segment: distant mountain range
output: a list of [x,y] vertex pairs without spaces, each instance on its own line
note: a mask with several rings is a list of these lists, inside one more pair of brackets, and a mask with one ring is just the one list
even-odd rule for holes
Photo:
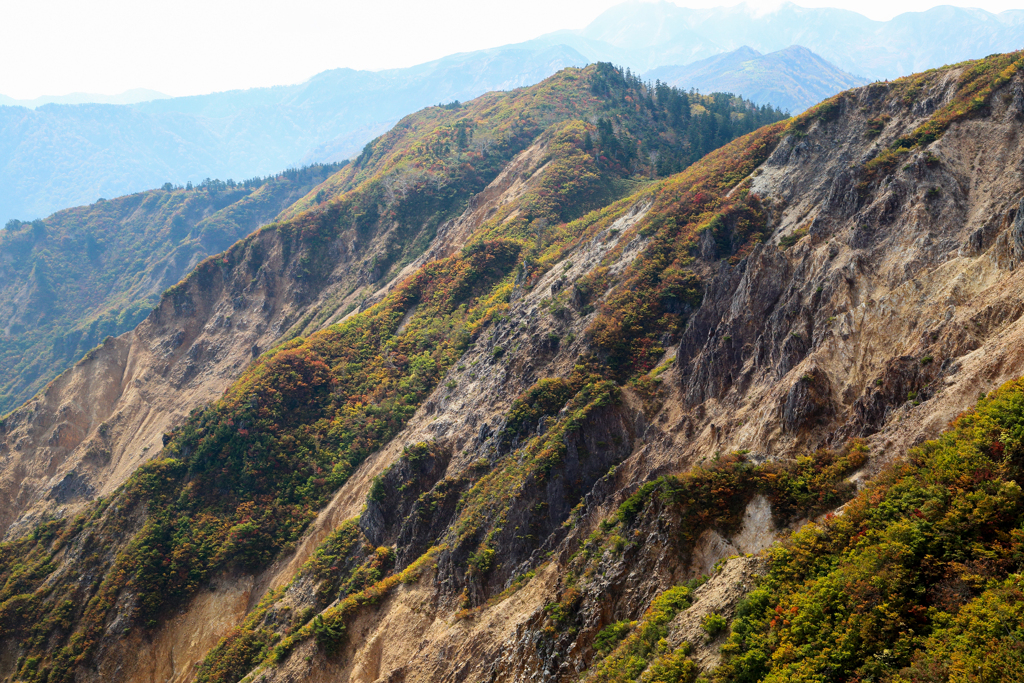
[[805,9],[789,3],[765,14],[746,6],[693,10],[666,3],[628,2],[608,10],[584,29],[551,33],[519,44],[450,56],[414,67],[374,72],[339,69],[326,71],[301,84],[148,101],[134,104],[33,104],[36,108],[0,107],[0,224],[10,218],[33,219],[60,209],[163,185],[210,178],[239,179],[272,174],[290,166],[347,159],[404,115],[431,104],[470,99],[490,90],[505,90],[535,83],[565,67],[605,60],[685,88],[728,91],[796,113],[823,98],[871,79],[882,79],[1024,46],[1024,11],[989,12],[945,6],[879,23],[853,12],[833,9]]
[[839,91],[867,84],[867,80],[845,72],[804,47],[793,46],[765,55],[745,46],[737,50],[707,58],[689,65],[660,67],[647,72],[642,76],[649,80],[659,80],[670,85],[687,88],[692,87],[704,92],[730,92],[739,93],[759,104],[769,104],[796,114]]
[[33,109],[48,104],[86,104],[91,103],[128,105],[160,99],[166,99],[170,96],[157,91],[143,88],[136,88],[114,95],[108,95],[78,92],[59,96],[43,96],[32,99],[16,99],[0,94],[0,106],[18,106]]
[[645,72],[658,66],[689,63],[746,46],[766,54],[801,44],[846,71],[875,80],[888,79],[952,63],[1024,47],[1024,10],[1010,10],[995,14],[983,10],[941,6],[922,12],[905,12],[888,21],[875,21],[855,12],[830,8],[804,8],[789,2],[768,13],[748,5],[702,9],[683,8],[669,2],[639,2],[634,0],[611,8],[582,30],[555,32],[525,43],[521,47],[563,44],[572,47],[589,59],[611,61]]

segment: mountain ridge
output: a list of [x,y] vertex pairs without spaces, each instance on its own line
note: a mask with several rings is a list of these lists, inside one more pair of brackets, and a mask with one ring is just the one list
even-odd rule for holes
[[757,104],[769,104],[797,114],[834,94],[837,89],[843,90],[866,84],[867,80],[842,71],[803,46],[793,45],[765,56],[746,46],[729,53],[719,54],[683,67],[675,66],[663,66],[644,73],[644,78],[660,80],[676,87],[694,87],[704,92],[727,91],[745,92]]
[[[349,237],[313,254],[307,264],[296,264],[291,246],[254,247],[256,255],[268,249],[281,261],[270,282],[283,279],[296,297],[277,302],[276,293],[283,284],[265,284],[271,304],[259,305],[243,292],[263,281],[246,270],[232,286],[243,291],[221,303],[217,318],[194,330],[187,320],[165,339],[132,352],[133,356],[177,359],[155,375],[145,374],[163,389],[125,393],[129,405],[117,411],[130,424],[137,412],[147,421],[155,403],[164,407],[161,423],[180,414],[192,394],[209,401],[208,389],[196,385],[201,379],[219,387],[246,366],[251,351],[318,327],[374,302],[368,296],[422,259],[440,233],[450,238],[466,230],[440,217],[469,200],[467,186],[483,190],[487,174],[497,174],[510,153],[538,134],[538,124],[496,117],[497,132],[470,127],[473,112],[487,112],[484,122],[507,107],[528,112],[538,110],[532,115],[541,121],[566,117],[559,88],[535,86],[531,89],[485,96],[471,105],[432,107],[415,114],[370,146],[357,162],[345,166],[280,217],[292,232],[317,234],[338,224],[358,226]],[[689,96],[663,88],[661,105],[645,99],[645,107],[675,107],[669,116],[650,121],[618,112],[618,103],[604,113],[601,135],[596,130],[591,144],[605,152],[595,161],[592,147],[586,164],[597,165],[601,173],[587,173],[576,185],[580,205],[612,196],[641,181],[627,180],[638,167],[646,178],[657,175],[657,165],[668,170],[691,161],[689,154],[699,155],[733,136],[729,128],[753,127],[755,121],[780,117],[731,98],[695,98],[693,106],[705,112],[690,115]],[[565,220],[560,207],[567,202],[556,191],[530,183],[529,210],[501,216],[519,234],[536,221]],[[97,424],[83,415],[78,440],[55,442],[54,457],[88,465],[93,450],[111,451],[124,462],[132,462],[125,453],[97,437]],[[7,469],[5,479],[8,490],[19,489],[24,500],[30,488],[46,487],[54,472]],[[159,445],[158,435],[135,426],[126,428],[124,448]],[[252,340],[226,353],[221,336],[235,330]],[[150,316],[158,329],[161,309],[167,309],[167,298],[190,288],[181,283],[169,290]],[[593,107],[598,98],[588,92],[576,93],[577,106]],[[581,90],[569,70],[554,84]],[[325,283],[313,277],[313,263],[332,274]],[[209,258],[185,280],[194,280],[198,271],[220,268]],[[501,174],[495,182],[510,183],[521,194],[523,184]],[[217,369],[194,376],[202,358]],[[310,305],[313,296],[320,310],[299,315],[294,311]],[[200,304],[174,304],[173,311],[190,311]],[[557,164],[561,179],[575,166]],[[333,270],[323,262],[328,257],[340,260]],[[486,217],[477,215],[468,225],[477,227]],[[372,245],[365,231],[380,232]],[[276,231],[279,224],[270,224],[258,232]],[[47,507],[45,494],[34,501]],[[540,162],[538,156],[526,155],[530,163]],[[651,130],[663,130],[664,135],[650,136]],[[89,486],[102,490],[98,479]],[[679,139],[687,131],[693,139]]]
[[[605,60],[641,73],[668,64],[686,64],[747,45],[768,54],[798,43],[844,70],[878,81],[1019,47],[1024,38],[1020,16],[1010,11],[998,15],[947,7],[902,15],[889,22],[874,22],[852,12],[785,5],[773,13],[761,14],[744,7],[686,10],[671,4],[628,3],[613,8],[580,31],[558,31],[529,41],[444,58],[412,67],[381,72],[329,71],[297,85],[162,100],[115,109],[45,105],[34,111],[0,107],[0,132],[10,145],[0,150],[0,179],[9,190],[0,200],[0,217],[26,219],[41,217],[60,209],[93,201],[99,196],[116,196],[170,183],[198,182],[205,178],[241,178],[266,175],[294,165],[340,161],[357,154],[363,145],[411,111],[433,104],[469,99],[489,91],[535,83],[564,67]],[[827,82],[800,97],[800,105],[842,89],[841,84]],[[329,91],[313,93],[313,83]],[[659,34],[670,39],[651,42]]]
[[[889,680],[982,662],[987,651],[1012,664],[1023,616],[1019,594],[1020,424],[1024,421],[1021,282],[1024,56],[1017,52],[847,91],[788,121],[772,123],[730,142],[678,174],[630,186],[609,182],[628,165],[625,143],[669,134],[676,93],[651,93],[640,80],[606,66],[567,70],[527,91],[428,110],[375,142],[335,180],[330,200],[263,229],[192,271],[133,334],[111,341],[2,423],[4,466],[35,467],[37,511],[67,509],[67,516],[27,514],[0,549],[5,674],[20,680],[406,680],[783,680],[844,670]],[[142,429],[126,398],[90,403],[89,374],[112,385],[111,394],[187,403],[156,388],[192,385],[194,410]],[[86,457],[48,474],[75,427],[93,441]],[[79,477],[110,486],[102,501],[82,492]],[[360,303],[347,292],[361,280],[377,293]],[[86,405],[98,411],[84,430],[73,413]],[[141,433],[163,454],[126,444]],[[247,356],[241,377],[224,371]]]
[[[56,210],[93,201],[99,196],[115,196],[172,183],[199,182],[205,178],[238,179],[271,174],[295,165],[341,161],[358,152],[366,143],[409,112],[440,102],[472,98],[489,90],[537,82],[559,68],[585,61],[566,47],[522,53],[517,50],[494,50],[454,56],[412,68],[381,74],[341,69],[322,73],[303,84],[156,101],[134,105],[44,105],[35,110],[0,106],[0,132],[7,141],[0,177],[11,190],[0,199],[0,214],[13,218],[48,215]],[[342,87],[347,80],[361,84],[355,93]],[[240,96],[241,102],[227,102]]]
[[110,335],[114,337],[134,328],[156,305],[162,292],[174,284],[206,257],[219,252],[275,217],[340,167],[328,165],[287,172],[271,178],[250,180],[242,184],[207,181],[192,189],[167,187],[65,210],[31,223],[10,222],[0,234],[0,272],[2,276],[0,314],[5,323],[0,335],[0,415],[9,412],[36,394],[40,388]]
[[102,104],[120,104],[125,105],[170,98],[171,97],[155,90],[143,88],[135,88],[113,95],[77,92],[56,96],[42,96],[30,99],[17,99],[0,94],[0,106],[16,106],[34,109],[47,104],[85,104],[89,103]]

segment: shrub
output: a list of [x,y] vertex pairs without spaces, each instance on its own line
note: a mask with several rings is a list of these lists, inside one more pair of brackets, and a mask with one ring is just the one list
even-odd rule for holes
[[785,250],[792,246],[809,234],[809,228],[803,227],[796,230],[791,233],[780,238],[778,244],[781,250]]
[[315,636],[317,644],[327,652],[331,654],[337,651],[344,641],[346,630],[345,625],[334,620],[325,620],[322,614],[318,614],[311,622],[312,630]]
[[386,493],[386,489],[383,483],[382,478],[378,475],[373,478],[368,495],[368,499],[375,502],[381,502],[385,499]]
[[702,618],[701,623],[701,628],[712,639],[718,636],[725,629],[728,624],[724,617],[716,613],[709,613]]
[[625,638],[636,623],[625,620],[612,623],[604,627],[596,636],[594,642],[594,649],[602,654],[606,654],[612,651]]
[[479,551],[470,555],[468,559],[468,565],[472,573],[477,576],[486,576],[494,567],[494,560],[496,556],[496,551],[492,548],[484,548]]

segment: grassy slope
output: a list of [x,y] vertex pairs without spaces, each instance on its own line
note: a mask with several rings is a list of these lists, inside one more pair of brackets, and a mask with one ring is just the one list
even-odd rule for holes
[[845,508],[842,515],[804,529],[770,554],[770,571],[756,591],[747,597],[726,648],[727,661],[714,675],[713,680],[811,681],[837,677],[866,680],[999,680],[1001,669],[1019,672],[1024,664],[1024,595],[1021,575],[1024,545],[1024,499],[1018,482],[1024,472],[1024,380],[1006,384],[957,421],[945,435],[914,450],[908,459],[881,475]]
[[[1024,501],[1018,481],[1024,472],[1024,379],[1002,386],[955,422],[940,438],[926,443],[886,471],[843,507],[843,513],[807,526],[768,552],[768,572],[741,602],[723,648],[724,662],[705,677],[710,682],[869,680],[888,681],[1008,681],[1024,664],[1024,580],[1021,575],[1024,558]],[[679,527],[691,544],[704,528],[736,529],[748,500],[757,493],[768,496],[782,522],[831,508],[849,496],[851,487],[842,478],[865,461],[866,449],[854,442],[841,453],[818,452],[787,467],[750,465],[738,454],[679,477],[667,477],[642,487],[583,547],[569,566],[575,578],[559,603],[548,608],[556,624],[572,615],[559,611],[580,594],[575,587],[597,574],[603,556],[621,554],[635,530],[676,515],[683,520]],[[674,650],[665,646],[667,621],[689,605],[689,587],[678,586],[660,595],[640,621],[613,623],[597,636],[598,659],[584,678],[595,681],[668,681],[687,683],[698,680],[698,669],[688,657],[690,645],[684,642]]]

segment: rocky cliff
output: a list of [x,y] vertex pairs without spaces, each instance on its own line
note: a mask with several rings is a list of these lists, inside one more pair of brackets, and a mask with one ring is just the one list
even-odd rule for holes
[[[5,511],[0,672],[15,680],[231,681],[694,680],[786,680],[825,673],[891,679],[939,665],[924,656],[963,613],[984,621],[996,600],[1013,608],[1019,520],[1020,387],[997,390],[971,414],[978,397],[1023,374],[1019,263],[1024,249],[1021,55],[1012,53],[848,91],[790,121],[759,128],[672,176],[632,185],[616,168],[607,131],[640,149],[639,123],[669,119],[671,107],[642,110],[645,94],[623,91],[610,113],[599,68],[563,73],[527,97],[478,101],[470,116],[440,112],[379,143],[327,188],[331,202],[262,231],[196,269],[132,335],[112,341],[3,423],[5,483],[16,502]],[[506,145],[460,202],[438,203],[452,168],[396,153],[403,134],[426,150],[469,143],[465,120],[474,121],[473,138]],[[819,645],[823,624],[842,641],[841,656]],[[965,639],[946,660],[971,662]],[[852,548],[868,555],[836,575]],[[671,127],[660,132],[667,145],[682,142]],[[966,411],[943,441],[928,442]]]

